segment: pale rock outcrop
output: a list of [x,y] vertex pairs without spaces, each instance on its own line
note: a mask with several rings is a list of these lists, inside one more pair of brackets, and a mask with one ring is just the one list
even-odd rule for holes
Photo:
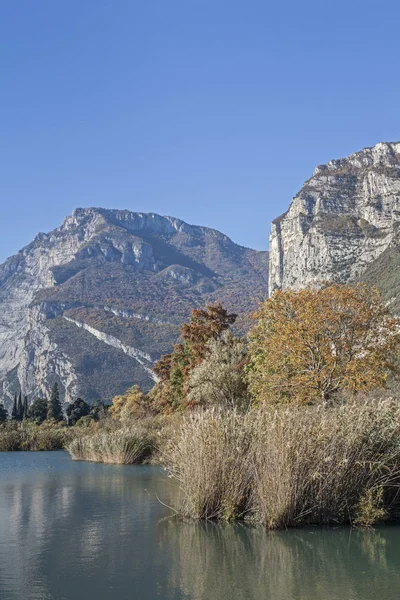
[[324,281],[347,282],[359,278],[365,270],[397,237],[400,220],[400,143],[379,143],[371,148],[366,148],[343,159],[335,160],[316,168],[313,175],[294,198],[287,212],[273,222],[270,237],[269,289],[270,295],[277,289],[298,288]]

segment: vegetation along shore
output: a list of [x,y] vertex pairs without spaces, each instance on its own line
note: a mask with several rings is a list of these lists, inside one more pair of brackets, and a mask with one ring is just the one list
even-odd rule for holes
[[262,523],[272,529],[311,524],[345,524],[369,526],[380,521],[396,520],[400,513],[400,407],[396,385],[400,337],[399,320],[392,315],[376,289],[360,285],[325,285],[317,289],[277,292],[261,304],[253,316],[254,324],[246,339],[235,334],[235,317],[218,304],[192,310],[190,321],[182,325],[180,343],[152,367],[158,381],[147,394],[136,385],[114,399],[109,407],[100,402],[90,406],[81,398],[68,405],[64,414],[55,383],[48,399],[36,399],[30,404],[21,394],[15,397],[11,416],[0,406],[0,450],[41,450],[67,448],[73,459],[123,464],[150,462],[161,464],[180,490],[175,511],[182,516],[197,519],[246,520]]

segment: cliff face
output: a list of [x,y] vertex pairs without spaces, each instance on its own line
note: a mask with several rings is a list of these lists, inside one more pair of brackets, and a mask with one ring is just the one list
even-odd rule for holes
[[136,382],[148,389],[153,383],[152,364],[161,354],[170,350],[179,335],[180,324],[189,316],[190,308],[220,300],[229,310],[244,314],[253,308],[257,300],[267,295],[268,253],[250,250],[237,245],[224,235],[211,229],[189,225],[177,219],[150,214],[92,208],[75,210],[59,228],[48,234],[39,234],[32,243],[0,266],[0,398],[9,406],[13,394],[20,389],[32,398],[47,393],[54,380],[59,382],[63,398],[68,401],[79,395],[90,401],[97,399],[107,400]]
[[400,220],[400,143],[378,143],[375,147],[365,149],[346,158],[332,161],[316,168],[313,174],[293,200],[287,212],[273,222],[270,239],[269,287],[270,295],[275,289],[299,288],[322,281],[346,282],[362,278],[367,268],[396,241]]

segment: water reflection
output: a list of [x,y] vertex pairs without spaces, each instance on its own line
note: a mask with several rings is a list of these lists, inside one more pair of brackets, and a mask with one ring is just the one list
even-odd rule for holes
[[157,495],[168,504],[173,502],[174,489],[170,481],[153,468],[108,466],[85,463],[73,463],[65,453],[10,453],[0,455],[0,600],[132,600],[363,600],[398,599],[400,580],[400,528],[388,527],[376,531],[336,530],[305,530],[269,533],[262,528],[237,525],[198,524],[167,518],[169,511],[157,501]]
[[226,525],[183,523],[169,521],[162,524],[162,543],[165,551],[174,551],[174,569],[170,576],[173,587],[179,587],[188,598],[222,600],[229,598],[286,600],[290,599],[307,600],[341,600],[398,599],[400,586],[400,531],[397,527],[365,531],[344,529],[310,530],[279,532],[268,532],[260,527],[247,527],[239,525]]
[[66,453],[26,454],[26,465],[19,453],[18,464],[12,465],[13,454],[0,454],[0,600],[57,598],[76,599],[140,598],[160,598],[159,590],[167,587],[172,560],[153,552],[157,545],[157,524],[168,512],[157,500],[156,495],[167,495],[171,492],[169,482],[153,469],[108,466],[85,463],[72,463]]

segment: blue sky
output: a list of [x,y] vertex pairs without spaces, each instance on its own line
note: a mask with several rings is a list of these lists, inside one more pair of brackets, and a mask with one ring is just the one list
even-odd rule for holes
[[399,2],[318,1],[152,0],[0,0],[0,134],[0,262],[31,241],[36,233],[57,227],[75,206],[99,206],[171,214],[192,223],[218,228],[240,244],[260,249],[267,249],[270,221],[282,212],[316,165],[382,141],[400,140],[400,45],[398,40]]

